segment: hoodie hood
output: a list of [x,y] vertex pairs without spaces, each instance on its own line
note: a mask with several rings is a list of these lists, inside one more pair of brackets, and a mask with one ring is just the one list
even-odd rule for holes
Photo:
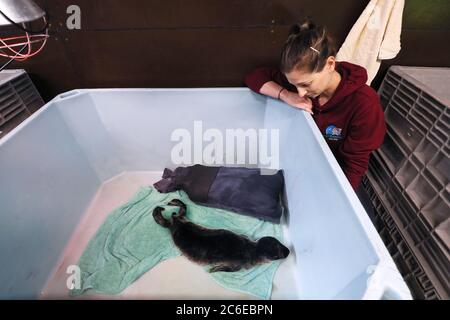
[[335,92],[329,101],[328,101],[323,105],[319,107],[318,98],[313,99],[313,104],[315,108],[321,111],[329,110],[338,105],[348,96],[352,94],[359,89],[364,86],[365,86],[368,78],[366,68],[347,62],[342,61],[336,63],[336,70],[341,76],[341,80]]

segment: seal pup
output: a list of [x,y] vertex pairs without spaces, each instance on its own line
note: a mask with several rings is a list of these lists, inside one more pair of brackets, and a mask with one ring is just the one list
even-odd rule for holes
[[213,265],[209,272],[233,272],[253,267],[263,263],[286,258],[290,253],[289,249],[276,239],[272,237],[263,237],[256,241],[253,241],[242,235],[237,234],[225,229],[209,229],[193,223],[186,219],[186,204],[178,199],[173,199],[167,205],[180,207],[177,215],[175,212],[170,219],[165,219],[162,214],[164,208],[157,206],[153,212],[153,217],[158,224],[169,229],[174,243],[185,256],[190,260],[202,265]]

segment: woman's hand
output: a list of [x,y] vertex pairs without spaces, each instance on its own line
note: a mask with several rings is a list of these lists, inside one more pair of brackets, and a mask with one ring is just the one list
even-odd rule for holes
[[302,109],[306,111],[312,115],[313,114],[312,109],[312,100],[306,97],[301,97],[296,93],[289,91],[285,89],[281,92],[280,97],[280,99],[290,105],[296,108]]
[[307,98],[302,98],[296,93],[289,91],[285,88],[282,87],[277,83],[273,81],[268,81],[260,89],[259,93],[269,96],[275,99],[279,99],[292,106],[296,108],[302,109],[311,114],[313,114],[312,109],[312,103],[311,99]]

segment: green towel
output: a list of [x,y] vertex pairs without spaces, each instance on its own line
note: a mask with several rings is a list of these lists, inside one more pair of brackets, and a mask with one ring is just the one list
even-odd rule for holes
[[[81,271],[81,288],[71,290],[70,295],[75,296],[86,293],[118,294],[162,260],[182,255],[173,243],[169,230],[157,224],[152,215],[153,209],[157,206],[161,206],[166,209],[163,213],[165,217],[169,217],[172,212],[177,211],[177,207],[167,206],[168,201],[175,198],[180,199],[188,205],[186,216],[190,221],[208,228],[219,229],[227,229],[255,240],[265,236],[272,236],[283,242],[281,226],[254,218],[233,213],[225,210],[212,208],[198,205],[191,201],[183,190],[170,193],[160,193],[152,187],[141,187],[129,202],[114,210],[108,217],[89,242],[78,263]],[[263,299],[270,299],[274,275],[281,261],[274,261],[250,269],[233,272],[218,272],[210,274],[216,282],[226,288],[253,295]],[[204,266],[206,272],[212,266]]]

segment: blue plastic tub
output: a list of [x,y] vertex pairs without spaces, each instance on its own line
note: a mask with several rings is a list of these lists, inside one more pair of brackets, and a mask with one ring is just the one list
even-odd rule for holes
[[283,221],[294,261],[289,267],[295,281],[295,290],[279,296],[296,299],[410,299],[411,295],[388,252],[310,115],[278,101],[255,94],[244,88],[194,89],[121,89],[75,90],[59,95],[0,141],[0,255],[2,270],[0,274],[0,297],[9,299],[20,298],[40,298],[43,290],[61,264],[70,241],[101,186],[125,172],[160,172],[166,167],[177,167],[170,158],[175,142],[170,139],[176,129],[184,128],[194,135],[194,121],[201,121],[203,131],[213,127],[225,135],[226,129],[279,129],[279,158],[270,165],[284,170],[286,181],[286,194],[289,212]]

